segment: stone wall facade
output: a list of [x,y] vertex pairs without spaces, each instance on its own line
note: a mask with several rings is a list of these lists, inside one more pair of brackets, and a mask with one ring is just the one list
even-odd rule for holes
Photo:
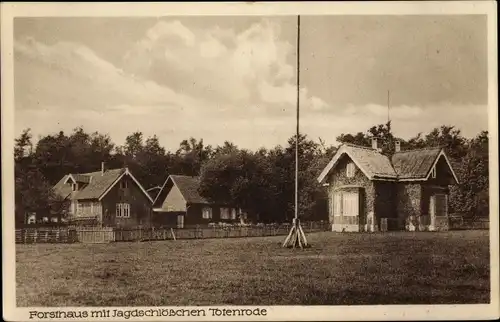
[[397,218],[399,219],[400,225],[404,226],[406,230],[416,230],[419,225],[418,224],[419,217],[422,215],[422,188],[420,183],[397,183]]
[[342,191],[349,192],[358,191],[360,200],[359,216],[358,221],[359,231],[364,229],[369,214],[374,212],[375,190],[373,182],[367,178],[365,174],[356,165],[353,177],[347,177],[347,165],[353,161],[346,155],[344,155],[339,162],[335,169],[326,180],[329,185],[328,189],[329,221],[332,225],[334,221],[333,204],[333,194],[337,191]]
[[375,189],[374,210],[375,220],[378,227],[381,227],[381,218],[388,218],[388,228],[391,230],[397,229],[399,225],[397,218],[397,186],[395,182],[385,181],[375,181],[374,184]]

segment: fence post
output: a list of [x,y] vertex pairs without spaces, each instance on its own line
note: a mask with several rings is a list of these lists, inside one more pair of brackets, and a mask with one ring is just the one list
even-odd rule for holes
[[37,231],[36,227],[34,231],[34,235],[33,239],[34,243],[36,243],[37,237]]
[[24,233],[24,242],[26,245],[27,241],[27,237],[28,233],[26,232],[29,232],[25,229],[22,229],[21,232]]

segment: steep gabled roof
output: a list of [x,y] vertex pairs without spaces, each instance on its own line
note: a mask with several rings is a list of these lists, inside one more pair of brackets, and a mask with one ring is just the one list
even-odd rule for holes
[[390,161],[386,156],[371,148],[349,144],[343,144],[339,149],[320,175],[318,180],[321,184],[328,174],[337,164],[340,159],[343,155],[348,155],[352,161],[356,164],[367,177],[372,180],[377,179],[388,179],[393,180],[397,178],[397,174],[392,166]]
[[[71,198],[77,200],[94,199],[102,199],[121,178],[125,175],[129,175],[151,202],[152,201],[151,197],[144,189],[128,170],[127,168],[122,168],[120,169],[111,169],[107,170],[103,173],[99,171],[89,173],[65,175],[53,188],[54,192],[63,198],[73,197]],[[84,184],[84,186],[72,196],[71,196],[72,190],[70,185],[66,183],[68,178],[72,177],[76,181]],[[88,178],[86,185],[83,181],[79,181],[83,178]]]
[[198,189],[200,185],[200,178],[196,176],[174,175],[170,175],[166,180],[163,185],[161,189],[158,193],[153,203],[155,206],[159,198],[165,198],[170,190],[174,185],[178,188],[180,192],[187,204],[209,204],[210,202],[199,194]]
[[66,175],[61,178],[61,179],[53,188],[54,193],[60,197],[64,199],[66,199],[71,194],[72,190],[71,186],[67,184],[66,185],[67,178],[68,180],[69,175]]
[[392,157],[392,163],[395,170],[399,174],[399,179],[411,179],[424,178],[426,177],[442,149],[440,148],[426,148],[422,149],[405,151],[394,153]]
[[91,178],[91,176],[84,174],[80,174],[74,173],[66,176],[66,180],[65,183],[67,183],[67,180],[71,179],[74,182],[83,183],[87,184],[90,182]]
[[427,180],[432,169],[440,158],[443,157],[447,163],[454,179],[458,184],[458,180],[453,168],[444,151],[441,147],[436,147],[405,151],[394,153],[391,158],[372,148],[347,144],[343,144],[323,171],[318,178],[319,183],[323,183],[326,177],[335,166],[343,155],[348,155],[352,160],[370,180]]
[[392,161],[394,167],[398,173],[399,180],[403,181],[414,180],[427,180],[431,173],[432,168],[436,166],[437,162],[442,158],[444,159],[457,185],[459,182],[457,175],[455,174],[454,167],[448,158],[443,148],[439,147],[435,147],[431,148],[427,148],[416,150],[404,151],[393,154]]
[[198,189],[200,185],[200,178],[196,176],[172,175],[171,174],[171,179],[178,188],[185,199],[187,203],[203,203],[207,204],[210,202],[199,194]]

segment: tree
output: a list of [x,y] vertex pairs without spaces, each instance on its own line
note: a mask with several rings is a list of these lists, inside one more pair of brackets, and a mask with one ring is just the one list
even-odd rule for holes
[[265,171],[269,169],[264,165],[265,158],[257,154],[253,154],[247,151],[229,151],[226,153],[218,153],[204,164],[201,170],[200,187],[199,191],[201,195],[214,202],[231,204],[244,209],[252,215],[259,215],[265,218],[268,210],[267,207],[270,187],[266,180],[269,174]]
[[343,143],[349,143],[362,146],[371,146],[371,142],[372,138],[378,138],[378,148],[382,149],[382,154],[391,155],[394,153],[395,140],[404,141],[400,138],[397,138],[393,135],[390,121],[385,124],[381,124],[374,126],[368,129],[366,133],[359,132],[355,135],[349,134],[342,134],[337,137],[337,141]]
[[177,162],[176,167],[177,173],[187,175],[196,176],[200,174],[201,167],[204,162],[209,159],[213,152],[211,146],[204,146],[203,139],[197,140],[191,137],[189,140],[183,140],[180,144],[179,148],[176,152],[177,159],[178,163]]
[[34,167],[24,167],[19,164],[16,164],[15,169],[15,194],[16,216],[16,223],[23,223],[25,220],[24,216],[28,212],[43,212],[47,213],[53,211],[62,210],[62,200],[52,192],[52,186],[38,169]]
[[466,147],[467,140],[461,135],[461,131],[453,126],[445,125],[434,129],[424,136],[420,133],[416,136],[411,138],[401,146],[406,149],[415,149],[427,147],[443,147],[448,155],[455,161],[460,159],[465,156],[467,148]]
[[29,128],[28,128],[24,130],[23,131],[19,137],[15,139],[14,155],[15,161],[19,161],[25,157],[27,155],[31,155],[33,152],[33,147],[31,139],[32,139],[31,129]]
[[484,217],[489,215],[489,162],[488,139],[488,132],[483,131],[468,142],[466,155],[461,160],[461,162],[456,164],[456,173],[459,180],[459,184],[450,188],[450,196],[451,207],[453,211],[460,212],[470,217],[482,216]]

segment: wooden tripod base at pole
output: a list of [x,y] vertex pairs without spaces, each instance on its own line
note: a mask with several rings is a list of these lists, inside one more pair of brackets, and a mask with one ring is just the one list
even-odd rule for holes
[[293,224],[290,231],[283,244],[283,247],[294,248],[298,247],[303,248],[309,247],[305,234],[300,224],[299,220],[295,218],[293,221]]

